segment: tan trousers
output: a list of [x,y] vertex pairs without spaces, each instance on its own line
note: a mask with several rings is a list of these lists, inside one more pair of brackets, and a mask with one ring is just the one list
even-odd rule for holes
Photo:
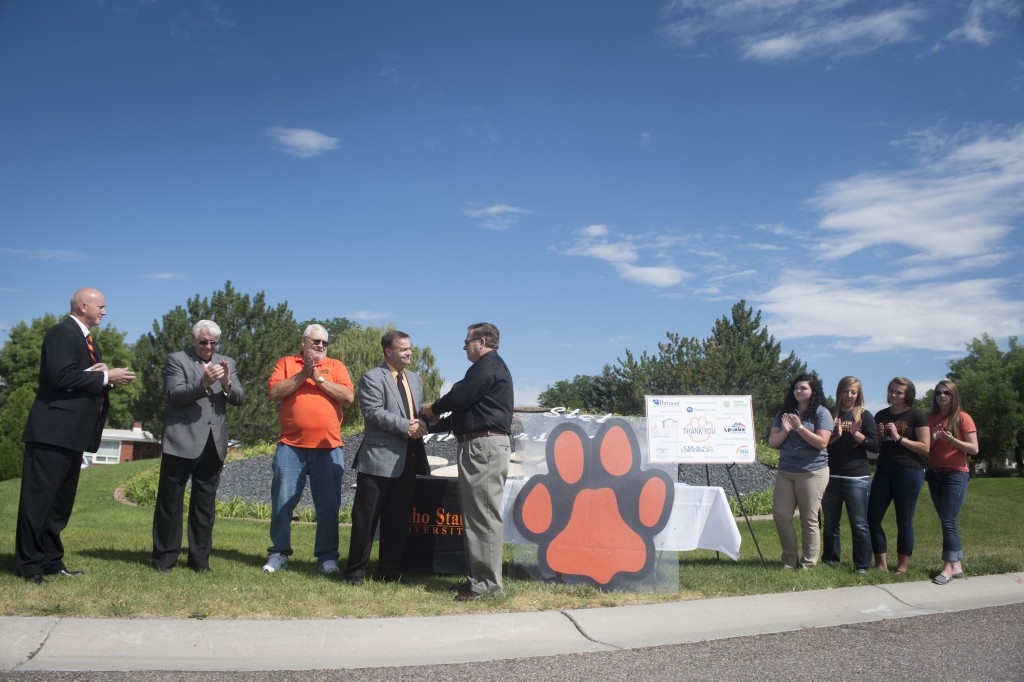
[[503,522],[501,514],[501,503],[510,460],[511,450],[509,436],[486,436],[466,441],[458,446],[459,493],[463,516],[465,554],[468,572],[468,586],[470,591],[482,594],[496,594],[502,592],[502,552]]
[[796,509],[799,507],[802,533],[802,551],[799,561],[800,567],[809,568],[816,566],[820,552],[820,541],[819,514],[823,495],[829,480],[829,468],[825,467],[811,472],[793,472],[777,471],[773,501],[773,515],[780,541],[783,567],[796,568],[798,564],[798,557],[796,533],[792,522]]

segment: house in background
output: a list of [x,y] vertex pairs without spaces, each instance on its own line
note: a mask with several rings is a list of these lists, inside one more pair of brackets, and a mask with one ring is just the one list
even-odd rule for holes
[[96,453],[84,453],[84,459],[90,464],[115,464],[126,461],[145,459],[159,458],[161,454],[160,442],[149,432],[143,431],[142,424],[137,422],[130,430],[122,429],[104,429],[102,435],[100,446]]

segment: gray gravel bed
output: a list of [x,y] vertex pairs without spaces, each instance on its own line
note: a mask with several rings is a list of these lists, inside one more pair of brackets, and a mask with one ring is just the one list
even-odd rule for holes
[[[766,489],[774,483],[775,470],[760,463],[753,464],[721,465],[684,465],[679,465],[677,480],[688,485],[707,485],[723,487],[728,497],[735,497],[735,491],[729,477],[729,469],[740,493],[744,495]],[[271,465],[273,454],[227,464],[223,470],[217,495],[218,499],[228,501],[236,497],[269,504],[272,476]],[[344,437],[345,463],[342,496],[342,507],[350,507],[354,496],[355,473],[351,470],[354,456],[362,440],[362,433]],[[456,464],[456,444],[454,439],[443,441],[427,441],[427,454],[443,458],[450,464]],[[298,506],[312,506],[312,499],[307,486]]]

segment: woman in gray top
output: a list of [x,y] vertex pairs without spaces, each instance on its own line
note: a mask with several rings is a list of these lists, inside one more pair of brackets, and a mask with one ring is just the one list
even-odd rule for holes
[[[785,397],[783,409],[776,415],[768,441],[770,446],[779,449],[780,455],[773,500],[773,514],[782,549],[783,569],[812,568],[817,564],[820,550],[820,537],[818,519],[823,494],[829,481],[827,445],[833,428],[833,418],[824,405],[824,395],[820,380],[812,374],[802,374],[794,379]],[[798,557],[793,517],[799,507],[802,532],[802,551]]]

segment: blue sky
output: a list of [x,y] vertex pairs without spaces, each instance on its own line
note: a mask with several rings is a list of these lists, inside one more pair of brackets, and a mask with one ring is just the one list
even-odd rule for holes
[[393,323],[433,349],[446,380],[458,380],[467,367],[461,344],[468,322],[495,322],[523,406],[555,380],[596,373],[631,349],[653,351],[668,331],[703,338],[740,298],[759,309],[774,336],[821,374],[828,394],[845,373],[862,377],[870,406],[880,407],[888,378],[905,374],[927,390],[972,337],[987,333],[1001,340],[1024,333],[1021,272],[1024,201],[1024,18],[1018,1],[860,2],[853,0],[680,0],[665,2],[409,2],[80,0],[61,3],[3,0],[0,17],[0,342],[16,322],[64,310],[74,288],[94,285],[107,295],[110,323],[134,340],[172,307],[233,282],[237,289],[288,303],[298,319],[344,316],[363,324]]

